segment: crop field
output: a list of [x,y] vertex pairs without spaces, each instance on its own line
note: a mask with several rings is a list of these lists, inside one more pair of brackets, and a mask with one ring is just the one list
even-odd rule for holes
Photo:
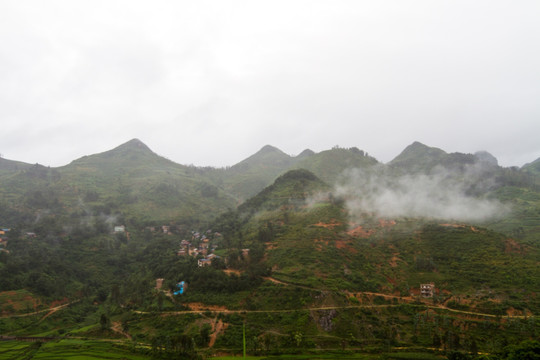
[[[46,359],[50,360],[65,359],[71,360],[88,359],[109,359],[142,360],[151,359],[151,353],[145,354],[149,349],[138,348],[134,351],[126,345],[108,341],[73,339],[66,339],[57,341],[44,343],[37,343],[18,341],[0,341],[0,359],[24,359],[41,360]],[[442,356],[425,352],[393,352],[373,354],[349,352],[332,351],[323,353],[298,354],[254,356],[245,356],[249,360],[279,360],[288,359],[305,360],[326,359],[375,360],[379,359],[404,360],[416,359],[427,360],[438,360],[446,358]],[[220,356],[211,358],[218,360],[234,360],[243,359],[242,355],[238,354],[237,356]]]
[[[329,359],[352,360],[375,360],[379,359],[392,360],[437,360],[446,359],[446,357],[429,353],[411,352],[393,352],[395,353],[373,354],[349,353],[339,353],[299,355],[265,356],[246,356],[246,359],[251,360],[282,360],[286,359],[297,360],[325,360]],[[212,358],[218,360],[237,360],[242,359],[242,356],[223,356]]]
[[56,342],[42,343],[36,343],[16,341],[4,341],[0,342],[0,358],[5,359],[68,359],[72,360],[87,359],[121,359],[138,360],[149,359],[151,357],[139,354],[135,354],[124,348],[114,343],[102,341],[68,340],[61,340]]

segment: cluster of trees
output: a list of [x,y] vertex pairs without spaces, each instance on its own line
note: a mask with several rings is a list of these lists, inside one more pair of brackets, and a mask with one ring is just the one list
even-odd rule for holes
[[185,334],[177,334],[173,335],[167,334],[155,336],[151,340],[152,357],[156,359],[202,359],[200,355],[197,354],[194,339]]
[[540,341],[526,340],[517,344],[507,346],[503,349],[493,354],[479,354],[476,349],[469,352],[455,351],[449,351],[446,357],[450,360],[536,360],[540,359]]

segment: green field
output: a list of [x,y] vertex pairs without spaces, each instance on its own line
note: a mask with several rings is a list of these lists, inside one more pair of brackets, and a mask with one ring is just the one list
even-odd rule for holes
[[[0,341],[0,359],[69,359],[73,360],[82,359],[127,359],[131,360],[159,358],[152,356],[151,351],[147,348],[139,346],[135,349],[130,345],[108,341],[68,339],[45,343],[37,343],[17,341]],[[314,353],[299,355],[278,355],[256,356],[245,356],[249,360],[271,360],[294,359],[298,360],[331,359],[353,359],[358,360],[383,359],[407,360],[411,359],[436,360],[447,358],[440,355],[423,352],[392,352],[377,354],[370,353],[336,352],[326,353]],[[242,355],[234,356],[227,356],[211,357],[217,360],[234,360],[243,359]]]
[[89,340],[60,340],[52,342],[42,343],[37,342],[5,341],[0,342],[0,358],[5,359],[70,359],[74,360],[81,359],[126,359],[135,360],[150,359],[150,356],[140,355],[131,351],[124,346],[110,342]]

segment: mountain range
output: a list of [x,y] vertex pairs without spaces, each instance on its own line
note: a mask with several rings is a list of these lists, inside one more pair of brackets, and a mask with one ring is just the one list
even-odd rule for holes
[[[154,358],[165,358],[180,350],[185,354],[235,353],[242,345],[242,328],[247,322],[248,342],[252,353],[278,354],[319,349],[380,353],[394,348],[424,351],[420,358],[440,359],[439,355],[425,355],[439,349],[494,354],[524,339],[533,339],[540,331],[539,319],[540,197],[539,159],[519,168],[502,168],[491,154],[484,151],[473,154],[450,153],[415,142],[385,165],[357,148],[335,148],[317,153],[307,150],[294,157],[268,145],[234,166],[223,168],[183,166],[158,155],[136,138],[111,150],[77,159],[65,166],[53,168],[0,159],[0,295],[9,299],[0,303],[0,335],[70,337],[100,339],[120,336],[132,339],[129,351],[152,348]],[[41,316],[36,308],[61,299],[72,305],[68,309]],[[188,284],[184,295],[173,295],[180,280]],[[387,358],[407,359],[414,355],[383,355]],[[422,286],[429,286],[432,292],[425,298]]]
[[167,221],[206,221],[227,210],[234,208],[269,185],[279,176],[292,169],[307,169],[323,181],[333,187],[350,180],[351,168],[355,171],[385,173],[384,179],[424,174],[433,177],[437,175],[455,179],[463,192],[477,196],[489,196],[506,200],[509,185],[530,187],[537,183],[538,160],[526,165],[520,169],[499,167],[494,157],[485,151],[472,154],[451,153],[416,142],[408,146],[395,159],[384,165],[358,148],[347,149],[338,147],[317,153],[307,149],[295,158],[268,144],[246,159],[229,168],[208,168],[180,165],[158,155],[138,139],[134,139],[109,151],[80,158],[65,166],[52,168],[4,159],[0,159],[0,203],[3,226],[12,226],[23,219],[27,222],[36,218],[37,214],[52,213],[65,218],[74,218],[81,214],[119,214],[139,223],[151,223]]

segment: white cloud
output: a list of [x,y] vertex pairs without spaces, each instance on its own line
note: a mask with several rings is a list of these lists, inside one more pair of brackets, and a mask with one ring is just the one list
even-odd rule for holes
[[344,198],[348,209],[351,216],[359,221],[365,213],[384,218],[415,217],[464,221],[481,221],[499,217],[505,214],[508,210],[507,206],[495,200],[472,196],[468,192],[468,184],[474,184],[487,190],[492,184],[489,179],[485,179],[481,168],[477,166],[471,166],[461,175],[454,174],[441,168],[435,170],[428,174],[398,175],[386,168],[378,168],[367,170],[354,169],[347,172],[340,184],[336,186],[336,194]]

